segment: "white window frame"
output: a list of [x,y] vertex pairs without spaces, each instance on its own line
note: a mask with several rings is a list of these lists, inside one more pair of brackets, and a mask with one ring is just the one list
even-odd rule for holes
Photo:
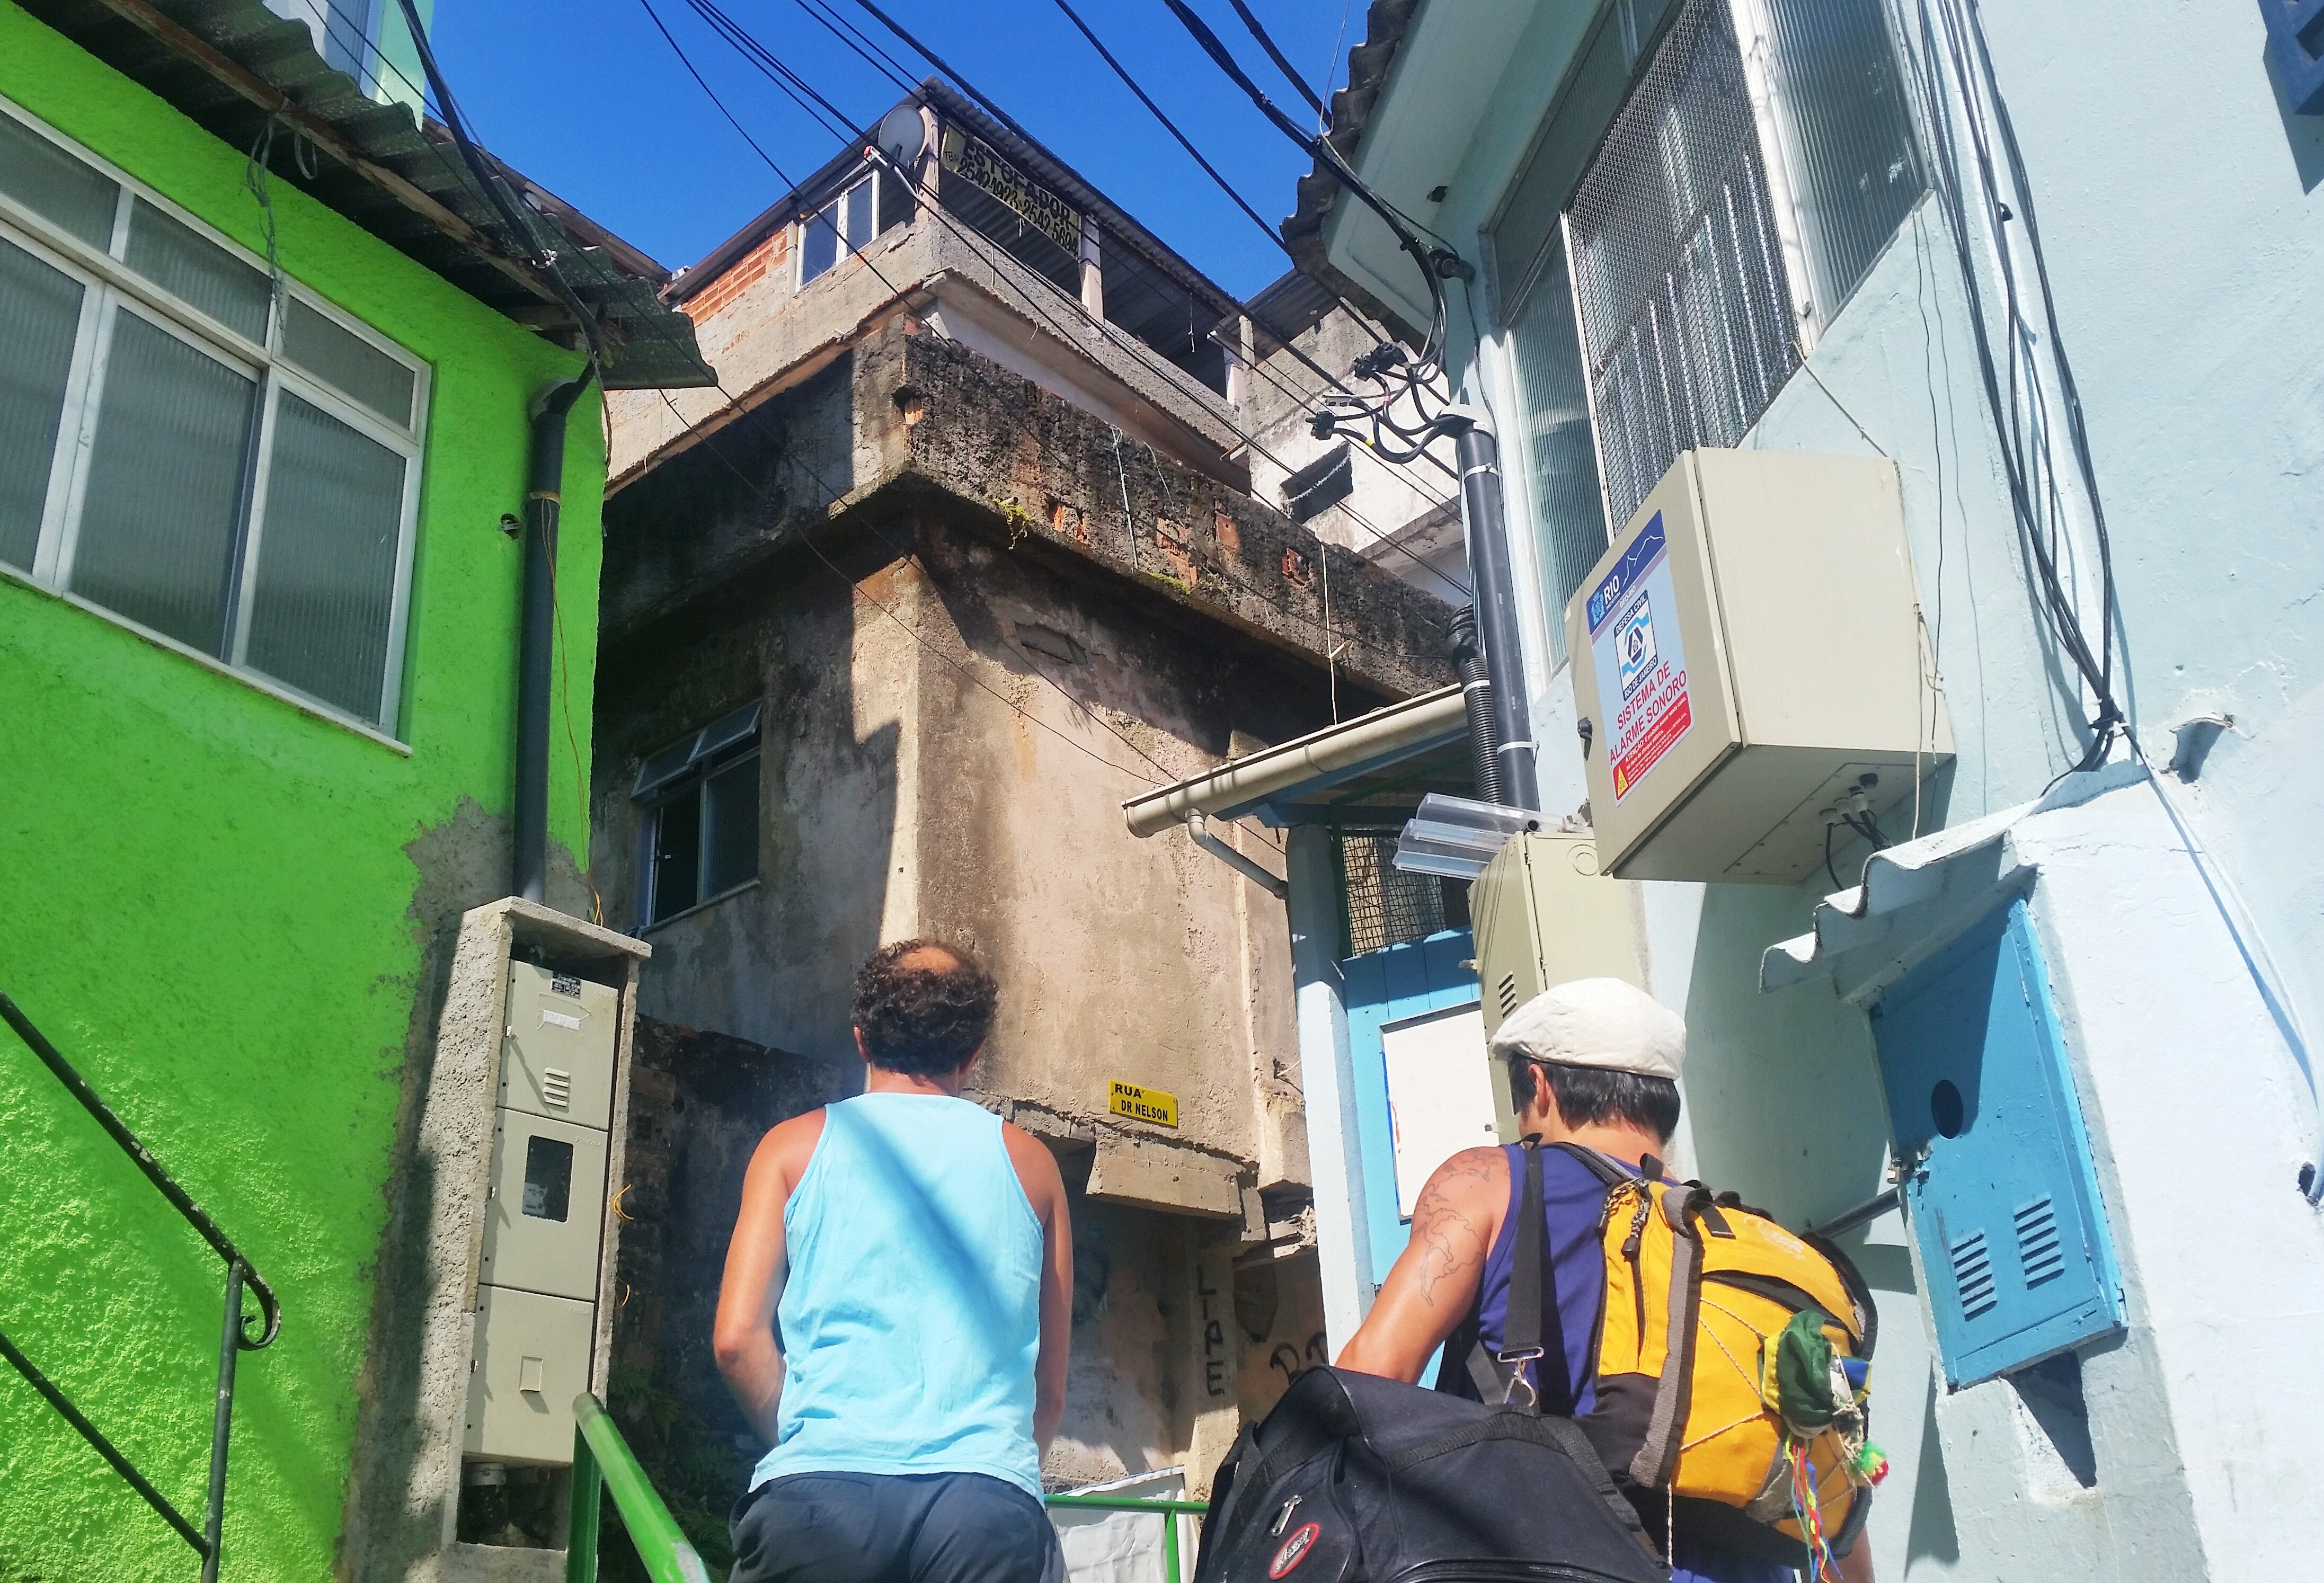
[[[841,262],[861,251],[847,241],[845,212],[835,221],[835,251],[832,264],[812,277],[806,272],[806,244],[809,231],[825,208],[843,207],[852,211],[853,195],[860,185],[863,190],[863,200],[871,208],[871,225],[877,227],[880,210],[878,184],[888,177],[881,170],[868,164],[857,167],[821,202],[810,207],[807,216],[794,222],[795,292],[835,272]],[[880,233],[874,230],[871,235],[874,240]]]
[[[118,193],[108,244],[102,251],[0,191],[0,236],[84,286],[84,293],[40,531],[28,581],[42,589],[161,646],[404,751],[401,726],[417,529],[432,370],[425,361],[285,275],[274,276],[266,261],[4,97],[0,112],[115,184]],[[125,310],[250,379],[260,387],[255,468],[238,534],[226,656],[200,649],[71,591],[70,583],[115,318]],[[404,459],[404,477],[378,719],[367,719],[247,665],[246,653],[278,412],[286,391]],[[262,344],[165,291],[123,262],[132,212],[140,199],[280,285]],[[411,418],[401,426],[299,368],[281,353],[284,304],[292,298],[412,373]],[[0,577],[26,581],[21,568],[0,566]]]

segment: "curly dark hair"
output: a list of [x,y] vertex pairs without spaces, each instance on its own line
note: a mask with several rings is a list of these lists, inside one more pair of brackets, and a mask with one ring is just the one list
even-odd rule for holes
[[871,1062],[883,1070],[925,1077],[957,1070],[972,1057],[989,1035],[996,1009],[998,987],[989,971],[964,948],[941,940],[912,939],[884,945],[865,962],[854,980],[850,1013]]

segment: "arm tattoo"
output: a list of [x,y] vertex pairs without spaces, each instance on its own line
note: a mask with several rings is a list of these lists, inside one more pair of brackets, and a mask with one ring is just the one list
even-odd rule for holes
[[1415,1208],[1410,1241],[1419,1255],[1416,1273],[1422,1301],[1434,1308],[1438,1285],[1482,1264],[1485,1226],[1454,1202],[1457,1192],[1490,1181],[1497,1151],[1468,1150],[1446,1162],[1430,1180]]

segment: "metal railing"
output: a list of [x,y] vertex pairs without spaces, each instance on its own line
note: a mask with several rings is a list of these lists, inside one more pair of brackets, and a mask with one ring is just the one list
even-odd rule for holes
[[[202,1560],[201,1583],[215,1583],[218,1570],[233,1404],[238,1351],[261,1349],[273,1342],[281,1328],[281,1310],[274,1293],[230,1240],[6,994],[0,994],[0,1015],[180,1214],[226,1263],[224,1312],[211,1437],[211,1454],[203,1526],[198,1530],[5,1334],[0,1334],[0,1353],[42,1396],[189,1544]],[[244,1307],[245,1287],[260,1302],[262,1330],[254,1339],[247,1333]]]
[[1206,1502],[1162,1498],[1058,1494],[1047,1496],[1045,1504],[1053,1508],[1077,1508],[1164,1514],[1163,1561],[1166,1583],[1181,1583],[1181,1549],[1178,1519],[1183,1515],[1204,1515],[1209,1509]]
[[654,1489],[599,1399],[586,1392],[573,1400],[576,1426],[566,1570],[567,1583],[595,1583],[596,1577],[601,1490],[611,1494],[639,1557],[654,1583],[708,1583],[709,1575],[700,1557]]

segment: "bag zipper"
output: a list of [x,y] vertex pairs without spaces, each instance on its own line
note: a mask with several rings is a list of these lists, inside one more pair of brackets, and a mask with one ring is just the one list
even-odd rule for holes
[[1387,1583],[1624,1583],[1623,1579],[1593,1569],[1563,1563],[1500,1560],[1439,1560],[1428,1561],[1394,1575]]
[[1641,1250],[1643,1229],[1652,1205],[1651,1192],[1642,1187],[1639,1192],[1637,1207],[1633,1216],[1628,1234],[1622,1247],[1622,1253],[1629,1267],[1635,1312],[1634,1337],[1637,1345],[1633,1367],[1642,1368],[1645,1316]]

